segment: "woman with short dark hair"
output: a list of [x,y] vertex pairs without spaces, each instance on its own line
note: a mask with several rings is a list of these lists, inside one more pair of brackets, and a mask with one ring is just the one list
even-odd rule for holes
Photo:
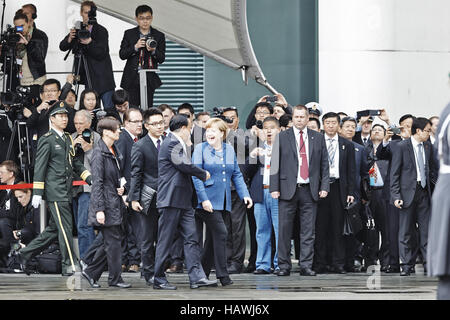
[[124,282],[121,276],[121,243],[122,237],[121,226],[123,218],[122,214],[124,205],[123,201],[121,197],[124,191],[121,181],[122,174],[121,166],[122,156],[113,143],[119,139],[120,131],[120,124],[116,119],[107,117],[99,121],[98,126],[98,132],[101,134],[102,138],[94,149],[91,162],[92,186],[88,224],[97,227],[101,230],[103,237],[103,243],[97,250],[93,260],[82,273],[85,278],[93,288],[97,288],[101,286],[97,283],[107,263],[109,273],[108,282],[109,286],[124,288],[128,288],[132,286]]

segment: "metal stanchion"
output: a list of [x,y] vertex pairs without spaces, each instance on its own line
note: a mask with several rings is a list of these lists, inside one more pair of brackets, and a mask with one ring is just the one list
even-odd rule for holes
[[40,207],[40,232],[42,233],[46,226],[47,217],[46,202],[43,200],[41,200]]
[[146,110],[148,109],[148,105],[147,86],[148,88],[147,82],[147,78],[146,76],[147,72],[159,72],[159,69],[142,69],[138,70],[140,82],[140,105],[142,110]]

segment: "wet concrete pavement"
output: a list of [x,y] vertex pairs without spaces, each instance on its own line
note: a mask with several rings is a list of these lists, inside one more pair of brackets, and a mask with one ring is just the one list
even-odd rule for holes
[[[155,290],[147,285],[138,273],[123,273],[124,281],[131,283],[133,287],[128,289],[109,288],[107,282],[107,273],[104,273],[99,282],[102,287],[98,289],[91,289],[86,280],[79,275],[71,278],[58,275],[51,275],[33,274],[29,276],[22,274],[0,274],[0,300],[32,300],[36,299],[45,300],[183,300],[293,300],[429,300],[435,300],[437,279],[426,277],[423,273],[423,269],[419,264],[416,268],[416,273],[408,277],[401,277],[397,274],[386,274],[377,272],[372,274],[364,273],[349,273],[345,275],[331,274],[322,274],[315,277],[300,276],[296,269],[289,277],[279,277],[275,275],[260,275],[246,274],[230,275],[235,284],[226,287],[190,289],[187,273],[168,275],[168,280],[179,288],[175,291],[167,291]],[[214,279],[216,275],[212,274],[210,279]]]

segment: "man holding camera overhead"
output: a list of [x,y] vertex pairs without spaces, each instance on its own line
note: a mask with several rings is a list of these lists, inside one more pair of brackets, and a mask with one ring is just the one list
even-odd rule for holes
[[[159,64],[163,63],[165,59],[165,35],[151,26],[153,15],[151,7],[144,5],[136,7],[135,14],[138,26],[134,28],[126,30],[123,37],[119,53],[121,60],[127,60],[124,70],[121,83],[121,87],[129,92],[130,98],[130,104],[142,107],[140,100],[140,87],[138,70],[145,69],[157,69]],[[154,91],[162,85],[160,78],[155,72],[147,72],[147,94],[148,108],[153,107],[153,99]]]
[[[112,62],[109,54],[108,35],[108,30],[96,22],[96,13],[97,7],[93,1],[82,1],[80,14],[83,20],[81,24],[78,22],[76,27],[71,29],[69,34],[60,42],[60,50],[65,51],[72,50],[75,54],[80,49],[85,59],[91,85],[91,89],[95,90],[99,95],[102,101],[103,107],[106,109],[114,107],[112,100],[112,96],[115,88],[115,83],[112,68]],[[76,59],[74,63],[74,71],[79,70],[80,79],[79,83],[85,85],[88,89],[89,83],[83,63],[79,67],[80,59]]]

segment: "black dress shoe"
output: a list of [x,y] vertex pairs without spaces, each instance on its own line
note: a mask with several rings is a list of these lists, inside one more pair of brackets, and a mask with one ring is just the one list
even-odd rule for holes
[[154,285],[154,277],[149,278],[151,279],[146,280],[147,285],[152,286]]
[[126,288],[130,288],[132,287],[131,284],[123,282],[120,282],[120,283],[109,285],[111,287]]
[[88,282],[92,288],[100,288],[100,285],[93,279],[87,274],[83,271],[82,270],[82,275]]
[[153,288],[155,289],[168,290],[176,290],[177,288],[176,286],[172,285],[168,282],[160,284],[153,284]]
[[207,287],[205,286],[213,287],[217,287],[217,281],[215,280],[209,280],[206,278],[204,278],[190,284],[190,288],[192,289],[196,289],[200,287]]
[[240,274],[242,271],[242,267],[240,267],[233,265],[229,265],[228,267],[227,265],[227,270],[229,274]]
[[265,275],[270,274],[270,272],[263,269],[256,269],[253,273],[253,274],[258,275]]
[[68,277],[74,275],[74,272],[62,272],[61,275],[63,276],[67,276]]
[[415,266],[414,266],[410,268],[410,273],[415,274]]
[[346,274],[346,272],[343,267],[339,266],[340,267],[332,267],[330,270],[331,273],[344,274]]
[[386,273],[386,272],[389,267],[390,266],[384,265],[386,266],[381,266],[380,271],[384,273]]
[[252,273],[256,270],[256,266],[251,264],[249,264],[244,270],[243,272],[246,273]]
[[233,284],[233,282],[229,276],[225,277],[223,277],[219,278],[220,282],[222,286],[227,286]]
[[400,276],[410,276],[411,272],[411,269],[409,268],[405,268],[407,267],[403,268],[401,272],[400,271]]
[[277,276],[288,276],[290,275],[290,271],[289,270],[281,269],[280,269],[277,274]]
[[316,272],[315,272],[312,270],[308,268],[304,269],[301,269],[300,271],[300,275],[305,276],[316,276]]
[[80,260],[79,262],[81,270],[82,271],[86,270],[88,266],[83,260]]
[[389,265],[385,272],[388,273],[400,273],[400,267],[396,267],[396,266]]

